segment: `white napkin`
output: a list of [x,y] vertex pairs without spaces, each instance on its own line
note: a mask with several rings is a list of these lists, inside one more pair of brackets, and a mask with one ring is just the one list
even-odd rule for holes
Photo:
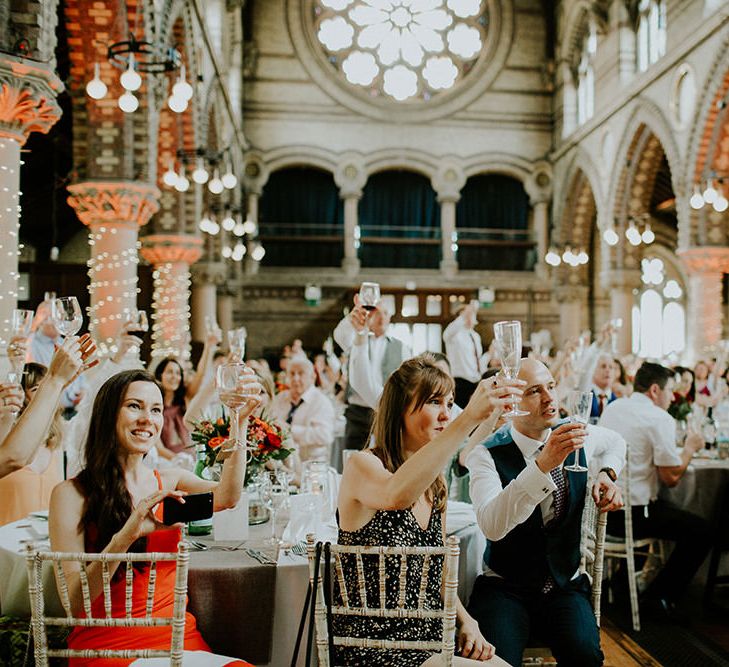
[[248,496],[246,492],[243,492],[238,503],[235,508],[215,512],[213,516],[213,536],[215,541],[242,541],[249,538],[249,525],[248,521],[249,507]]

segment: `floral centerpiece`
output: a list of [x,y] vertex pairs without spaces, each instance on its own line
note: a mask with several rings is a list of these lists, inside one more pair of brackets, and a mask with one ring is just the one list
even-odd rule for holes
[[[294,450],[285,446],[289,438],[288,429],[277,421],[263,414],[261,417],[249,416],[247,427],[247,443],[249,450],[246,469],[245,484],[248,485],[265,466],[268,461],[284,461]],[[202,420],[194,423],[191,439],[198,450],[198,460],[196,474],[205,477],[205,471],[213,469],[219,449],[230,438],[230,416],[223,414],[220,418],[213,420]]]

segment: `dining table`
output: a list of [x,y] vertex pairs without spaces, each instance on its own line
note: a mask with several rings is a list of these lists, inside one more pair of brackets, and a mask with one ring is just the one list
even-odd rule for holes
[[717,508],[723,492],[729,484],[729,458],[720,458],[715,450],[701,450],[699,454],[693,457],[683,476],[677,485],[671,488],[662,487],[659,494],[661,498],[670,502],[709,521],[715,521]]
[[[289,667],[309,582],[308,560],[304,551],[276,547],[269,544],[270,524],[249,526],[248,539],[217,541],[212,536],[191,537],[191,553],[188,580],[189,609],[196,618],[200,632],[216,653],[246,660],[260,667]],[[0,528],[0,614],[22,618],[30,616],[25,551],[27,542],[31,541],[40,549],[49,549],[47,517],[39,513]],[[459,572],[459,594],[465,603],[482,566],[485,539],[477,525],[472,507],[466,503],[450,502],[446,520],[446,533],[459,537],[460,547]],[[63,614],[52,571],[49,565],[43,572],[46,612],[52,614]],[[336,541],[336,527],[323,525],[318,539]],[[304,665],[303,650],[297,664]]]

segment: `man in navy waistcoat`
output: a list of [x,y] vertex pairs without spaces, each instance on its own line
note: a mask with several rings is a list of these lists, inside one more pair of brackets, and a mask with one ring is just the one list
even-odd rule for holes
[[596,667],[603,664],[599,633],[590,602],[590,584],[585,574],[579,574],[581,525],[587,487],[588,472],[567,472],[562,465],[578,457],[581,464],[588,467],[593,480],[592,497],[602,511],[619,509],[623,503],[615,480],[625,462],[625,441],[609,429],[572,423],[560,424],[555,382],[547,367],[537,360],[523,359],[519,376],[526,384],[519,408],[529,413],[508,423],[475,448],[466,461],[471,474],[470,491],[480,528],[489,541],[484,557],[484,573],[477,578],[468,606],[469,613],[479,622],[481,632],[494,644],[499,655],[511,665],[521,665],[524,648],[531,636],[548,645],[561,667]]

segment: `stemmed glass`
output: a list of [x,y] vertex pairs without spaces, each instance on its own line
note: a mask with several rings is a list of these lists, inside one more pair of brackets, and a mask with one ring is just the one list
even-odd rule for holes
[[127,329],[128,333],[140,339],[140,346],[145,334],[149,329],[148,318],[145,310],[131,310],[126,318],[129,325]]
[[[34,313],[32,310],[20,309],[14,309],[11,321],[11,338],[14,339],[18,338],[27,339],[30,334]],[[17,376],[21,375],[24,369],[25,361],[22,355],[9,354],[9,361],[13,371]]]
[[244,363],[226,363],[219,366],[216,373],[216,384],[220,400],[231,411],[230,424],[230,435],[227,446],[221,448],[216,458],[217,462],[225,460],[245,442],[240,436],[239,429],[239,414],[241,407],[254,396],[243,392],[240,380],[246,367]]
[[285,470],[280,469],[272,471],[266,470],[261,473],[260,484],[260,493],[261,499],[264,505],[271,513],[271,534],[269,541],[274,545],[279,545],[280,541],[276,536],[276,517],[278,510],[282,508],[288,498],[289,493],[288,486],[289,482],[288,475]]
[[239,328],[228,331],[228,340],[230,352],[236,359],[244,360],[247,333],[245,327],[239,327]]
[[[592,406],[593,396],[593,391],[576,391],[569,392],[567,399],[567,408],[573,423],[577,423],[586,426],[589,422],[590,414]],[[579,464],[579,450],[574,451],[574,463],[564,466],[565,470],[573,472],[587,472],[588,468]]]
[[[380,287],[379,283],[367,282],[363,282],[360,287],[359,294],[359,302],[362,307],[369,312],[374,311],[379,303],[381,298]],[[367,324],[365,324],[364,334],[369,334],[369,328]]]
[[59,333],[65,337],[74,335],[80,330],[83,323],[83,316],[77,298],[73,297],[64,297],[53,299],[51,306],[51,317],[54,324]]
[[[517,378],[520,366],[522,347],[521,322],[517,321],[501,321],[494,324],[494,330],[496,346],[501,362],[501,371],[506,378],[512,380]],[[509,418],[530,414],[517,408],[518,399],[512,395],[512,409],[501,416]]]

